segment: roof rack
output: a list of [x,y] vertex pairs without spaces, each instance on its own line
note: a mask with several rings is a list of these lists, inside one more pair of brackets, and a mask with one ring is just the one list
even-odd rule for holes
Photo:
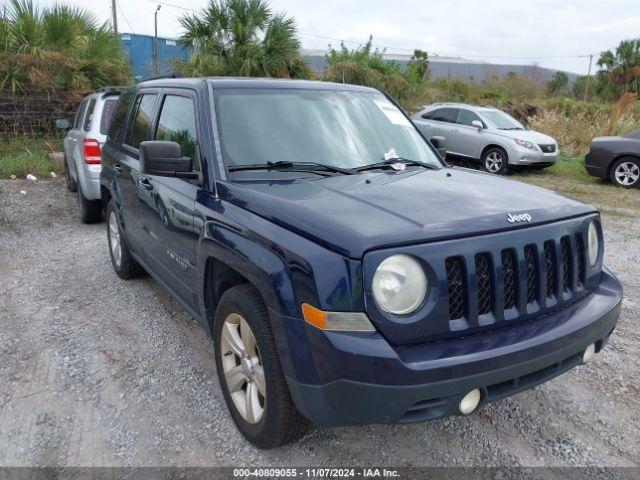
[[123,86],[102,86],[104,87],[100,87],[97,91],[99,93],[109,94],[111,93],[116,94],[120,94],[125,87]]
[[142,78],[136,81],[135,83],[139,83],[153,80],[166,79],[184,78],[186,76],[182,73],[178,72],[172,72],[174,73],[160,75],[150,76]]

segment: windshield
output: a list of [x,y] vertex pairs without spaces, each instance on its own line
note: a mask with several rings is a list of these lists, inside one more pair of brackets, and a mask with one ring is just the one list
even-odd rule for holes
[[327,90],[273,89],[220,89],[215,91],[216,111],[225,166],[258,164],[281,162],[313,162],[345,168],[354,168],[379,162],[390,157],[401,157],[441,166],[437,156],[401,111],[379,92],[362,92]]
[[483,110],[481,113],[484,118],[492,125],[497,129],[508,130],[515,130],[526,129],[523,125],[515,119],[509,115],[501,111],[497,110]]

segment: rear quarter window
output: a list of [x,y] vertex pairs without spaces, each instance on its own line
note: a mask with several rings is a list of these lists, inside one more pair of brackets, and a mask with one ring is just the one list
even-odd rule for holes
[[87,111],[85,115],[83,127],[84,131],[89,131],[93,119],[95,108],[96,102],[95,98],[92,98],[89,102],[87,107]]
[[112,118],[118,102],[118,97],[108,97],[104,102],[100,124],[100,134],[107,134],[110,124]]
[[108,137],[114,140],[118,139],[120,135],[124,130],[126,120],[129,109],[134,93],[133,89],[124,92],[120,95],[108,126]]

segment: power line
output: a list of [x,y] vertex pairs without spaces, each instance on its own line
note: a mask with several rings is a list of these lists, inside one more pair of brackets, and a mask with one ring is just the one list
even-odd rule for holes
[[121,14],[131,33],[135,33],[125,14],[118,1],[116,0],[116,4]]

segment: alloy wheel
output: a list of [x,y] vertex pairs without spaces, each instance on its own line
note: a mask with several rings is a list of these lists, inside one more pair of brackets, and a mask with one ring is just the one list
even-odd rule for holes
[[640,177],[640,168],[635,163],[631,162],[624,162],[619,164],[614,172],[614,176],[617,182],[618,183],[623,186],[629,186],[633,185],[637,182]]
[[247,321],[240,314],[232,313],[227,316],[222,327],[220,347],[224,377],[230,395],[237,410],[246,422],[253,424],[258,423],[263,417],[266,404],[266,383],[264,371],[255,337]]
[[112,210],[109,215],[108,227],[109,229],[109,244],[114,262],[119,268],[122,260],[122,248],[118,222],[115,214]]
[[503,163],[503,157],[499,152],[493,151],[486,156],[485,163],[486,170],[492,173],[496,173],[500,171],[502,167]]

